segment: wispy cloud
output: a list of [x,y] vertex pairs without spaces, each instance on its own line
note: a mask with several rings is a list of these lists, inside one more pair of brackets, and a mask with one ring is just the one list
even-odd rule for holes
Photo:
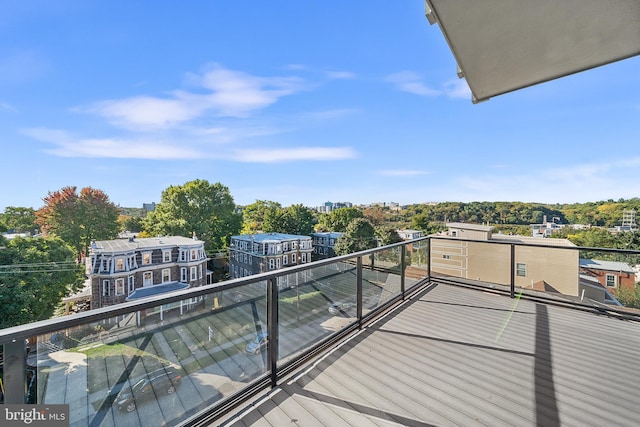
[[441,91],[433,89],[425,84],[420,76],[416,73],[408,71],[402,71],[388,76],[385,80],[393,84],[399,90],[423,96],[437,96],[441,94]]
[[396,176],[400,177],[407,176],[415,176],[428,174],[429,172],[422,170],[411,170],[399,169],[397,170],[382,170],[378,172],[379,175],[388,176]]
[[447,81],[439,88],[434,88],[426,84],[422,76],[414,72],[408,71],[397,72],[386,77],[385,81],[391,83],[399,90],[421,96],[433,97],[444,96],[451,98],[471,98],[471,93],[465,80],[460,79]]
[[329,78],[334,79],[353,79],[357,77],[358,76],[354,73],[346,71],[330,71],[326,73]]
[[625,178],[635,172],[640,163],[640,156],[623,160],[597,163],[569,165],[559,168],[535,169],[528,173],[512,174],[507,176],[486,174],[458,178],[448,186],[449,190],[455,192],[444,197],[463,201],[480,200],[515,200],[533,202],[560,202],[564,203],[575,202],[582,202],[629,196],[627,195],[640,193],[640,183]]
[[444,88],[443,90],[444,94],[450,98],[454,98],[471,99],[472,95],[471,91],[468,85],[464,79],[456,79],[448,81],[444,84]]
[[53,148],[47,150],[50,154],[61,157],[109,158],[163,160],[174,159],[198,159],[203,157],[203,152],[177,144],[173,141],[118,138],[75,138],[66,131],[55,129],[40,129],[24,129],[22,133],[35,139],[53,144]]
[[294,148],[258,149],[247,149],[237,150],[232,156],[235,161],[255,163],[274,163],[290,161],[311,160],[321,161],[332,160],[343,160],[353,158],[357,156],[356,151],[349,147],[292,147]]
[[8,103],[0,102],[0,110],[2,110],[12,112],[18,112],[17,108],[16,108],[9,104]]
[[302,117],[307,118],[313,120],[331,120],[345,117],[353,115],[358,113],[362,110],[356,109],[342,108],[344,109],[338,109],[319,111],[303,113]]
[[[55,129],[38,128],[22,130],[22,133],[35,139],[52,144],[53,148],[47,150],[50,154],[61,157],[110,158],[160,160],[219,159],[227,161],[247,163],[276,163],[296,161],[332,161],[349,159],[357,156],[357,152],[349,147],[308,147],[224,149],[214,149],[208,139],[192,141],[188,144],[180,143],[176,140],[166,138],[158,139],[151,139],[146,137],[114,138],[79,138],[63,130]],[[226,135],[227,129],[210,129],[210,134],[215,136]]]
[[237,71],[227,69],[215,63],[204,72],[199,74],[188,74],[187,81],[195,86],[194,91],[175,90],[162,97],[147,95],[101,101],[86,106],[76,107],[74,111],[96,114],[107,119],[114,125],[135,131],[146,131],[171,128],[183,123],[191,121],[206,114],[218,117],[246,117],[257,110],[268,107],[282,97],[293,94],[303,89],[303,82],[298,77],[260,77]]

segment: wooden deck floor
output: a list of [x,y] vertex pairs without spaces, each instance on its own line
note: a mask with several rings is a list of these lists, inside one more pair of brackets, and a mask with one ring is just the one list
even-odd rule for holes
[[304,371],[217,425],[234,426],[575,426],[637,426],[640,422],[640,322],[626,321],[571,309],[507,297],[449,285],[434,285],[334,349]]

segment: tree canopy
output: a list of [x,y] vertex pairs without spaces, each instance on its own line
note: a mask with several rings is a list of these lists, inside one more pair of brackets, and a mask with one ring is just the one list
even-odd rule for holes
[[16,233],[24,233],[29,232],[36,235],[35,231],[39,228],[35,222],[36,218],[34,208],[18,207],[9,206],[5,208],[4,213],[0,214],[0,223],[4,225],[7,230],[12,230]]
[[105,240],[115,238],[119,230],[118,218],[119,212],[117,206],[110,201],[108,196],[101,190],[85,187],[77,194],[75,186],[68,186],[54,192],[50,192],[43,200],[46,205],[35,212],[36,222],[41,228],[44,235],[54,235],[59,237],[73,248],[79,258],[86,254],[92,240]]
[[302,235],[309,235],[314,232],[314,227],[316,222],[314,213],[308,208],[300,204],[296,204],[285,208],[279,208],[275,210],[268,211],[265,216],[263,227],[263,232],[275,232]]
[[220,183],[212,184],[205,180],[197,179],[178,186],[170,186],[162,192],[161,201],[156,206],[154,211],[149,212],[143,220],[144,231],[149,235],[173,235],[191,237],[194,233],[197,237],[205,242],[205,247],[208,251],[224,249],[228,244],[231,236],[238,233],[241,228],[241,215],[235,212],[235,204],[228,188]]
[[260,232],[264,232],[264,224],[267,214],[274,214],[277,210],[282,208],[280,203],[271,201],[261,200],[257,200],[252,204],[245,206],[242,212],[243,219],[242,234],[254,234]]
[[340,208],[332,211],[328,214],[322,214],[319,219],[316,229],[319,231],[345,232],[349,224],[355,219],[365,217],[362,211],[356,208]]
[[343,255],[377,247],[377,240],[375,236],[375,230],[371,223],[366,218],[356,218],[348,224],[343,235],[339,237],[334,247],[334,249],[337,255]]
[[0,252],[0,305],[2,312],[0,319],[0,329],[50,318],[64,297],[80,289],[84,279],[84,265],[76,263],[74,251],[59,238],[16,238],[9,241],[0,237],[0,244],[3,248]]

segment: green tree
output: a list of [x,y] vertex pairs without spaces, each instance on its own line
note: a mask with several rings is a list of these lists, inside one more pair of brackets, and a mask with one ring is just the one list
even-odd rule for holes
[[0,215],[0,222],[4,223],[4,224],[8,230],[13,230],[17,233],[23,233],[28,232],[33,233],[39,228],[35,222],[36,218],[34,209],[25,207],[17,207],[9,206],[5,208],[4,213]]
[[377,226],[379,227],[374,227],[375,235],[380,243],[381,246],[384,246],[403,241],[399,235],[396,230],[390,227],[382,226]]
[[75,186],[67,186],[58,191],[51,192],[43,199],[45,206],[35,212],[36,222],[41,228],[44,235],[54,235],[59,237],[74,249],[79,259],[88,254],[88,249],[92,240],[103,240],[115,238],[119,230],[118,217],[118,208],[110,201],[108,196],[101,190],[85,187],[77,194]]
[[264,232],[275,232],[302,235],[309,235],[314,232],[314,226],[316,222],[314,213],[308,208],[300,204],[296,204],[283,209],[282,208],[267,212],[264,222]]
[[0,329],[46,319],[51,317],[63,298],[80,289],[84,279],[84,265],[76,263],[73,249],[60,239],[55,237],[47,238],[42,237],[22,239],[18,238],[7,241],[0,237],[0,295],[0,305],[2,312],[0,319]]
[[331,213],[321,215],[316,229],[319,231],[324,231],[345,232],[351,221],[357,218],[363,218],[363,214],[358,208],[341,208],[333,210]]
[[197,237],[205,242],[205,249],[209,251],[224,249],[228,244],[231,236],[240,232],[242,219],[241,215],[235,212],[235,204],[228,188],[220,183],[212,184],[205,180],[197,179],[180,186],[170,186],[162,192],[161,200],[154,211],[149,212],[143,220],[144,231],[150,235],[170,235],[190,237],[195,233]]
[[118,221],[121,227],[121,231],[127,231],[135,233],[142,231],[143,227],[142,222],[142,218],[134,216],[120,215]]
[[343,235],[339,237],[334,247],[334,249],[337,255],[343,255],[377,247],[377,240],[375,236],[375,230],[369,221],[363,218],[357,218],[349,223]]
[[274,214],[279,209],[281,209],[281,205],[277,202],[262,200],[257,200],[252,204],[248,205],[243,209],[242,214],[243,223],[241,233],[244,234],[254,234],[260,232],[265,232],[264,225],[265,219],[268,213]]

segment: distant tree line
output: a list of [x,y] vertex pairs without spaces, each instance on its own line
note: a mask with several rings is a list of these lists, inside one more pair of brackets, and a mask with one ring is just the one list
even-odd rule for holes
[[[337,254],[345,254],[400,241],[395,230],[403,228],[419,229],[428,234],[444,230],[448,221],[491,224],[506,234],[529,234],[529,224],[542,223],[544,218],[566,224],[586,224],[602,227],[613,227],[621,224],[624,209],[634,209],[640,213],[640,199],[636,198],[572,204],[549,204],[514,202],[448,202],[433,204],[414,204],[401,209],[377,206],[362,208],[341,208],[328,213],[319,213],[300,204],[283,207],[277,201],[259,200],[247,206],[237,206],[227,186],[198,179],[181,185],[171,186],[163,191],[154,211],[149,212],[136,208],[118,208],[102,190],[86,187],[79,190],[74,185],[50,192],[43,199],[44,205],[39,209],[9,206],[0,215],[0,230],[43,236],[37,239],[0,240],[0,301],[6,314],[4,327],[12,323],[39,320],[49,317],[62,297],[78,290],[84,278],[81,262],[87,254],[92,240],[115,239],[120,231],[130,231],[141,237],[164,235],[195,236],[204,241],[207,252],[224,252],[232,235],[271,232],[308,235],[316,231],[344,232],[336,246]],[[612,234],[600,227],[579,231],[566,228],[553,237],[567,238],[579,246],[640,249],[640,234],[632,232]]]

